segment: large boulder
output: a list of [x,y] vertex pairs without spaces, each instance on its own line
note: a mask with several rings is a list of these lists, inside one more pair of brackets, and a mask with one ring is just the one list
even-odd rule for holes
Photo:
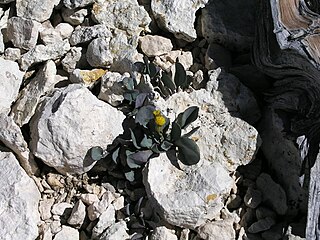
[[4,152],[0,152],[0,179],[1,183],[0,192],[0,204],[1,208],[0,227],[1,239],[7,240],[16,239],[33,240],[38,237],[38,229],[37,225],[40,221],[40,216],[38,210],[38,206],[40,198],[40,194],[35,183],[25,172],[19,165],[18,161],[12,153]]
[[77,84],[72,84],[64,88],[53,91],[50,96],[45,97],[43,101],[38,107],[35,115],[30,124],[32,141],[31,139],[30,147],[33,153],[47,164],[63,174],[69,173],[72,174],[81,174],[88,171],[93,167],[95,163],[91,158],[88,150],[95,146],[100,146],[105,149],[118,135],[122,133],[122,123],[125,117],[123,113],[112,107],[108,104],[96,98],[88,89],[81,85]]

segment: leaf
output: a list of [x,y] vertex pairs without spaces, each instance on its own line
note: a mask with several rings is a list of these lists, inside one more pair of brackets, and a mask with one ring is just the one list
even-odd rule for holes
[[181,137],[174,143],[178,148],[178,158],[183,164],[188,165],[193,165],[198,163],[200,159],[200,151],[198,146],[193,140],[186,137]]
[[130,91],[126,92],[123,94],[124,98],[125,99],[129,101],[130,103],[134,102],[139,94],[139,91],[135,90],[134,91]]
[[176,87],[172,80],[167,73],[163,72],[162,71],[162,75],[161,80],[165,86],[169,88],[173,94],[174,91],[175,93]]
[[172,124],[171,135],[170,133],[171,139],[172,143],[173,142],[177,140],[181,137],[181,129],[180,125],[175,122],[173,122]]
[[104,152],[102,148],[100,147],[92,147],[90,150],[92,160],[97,161],[98,161],[104,157]]
[[174,144],[168,141],[164,140],[161,144],[160,146],[164,151],[168,151],[173,145]]
[[189,137],[194,133],[201,127],[199,126],[197,127],[196,127],[191,130],[187,133],[182,136],[184,137]]
[[181,129],[183,129],[185,128],[191,123],[197,119],[199,111],[199,108],[196,106],[192,106],[187,109],[182,113],[179,114],[175,121],[176,122],[180,125]]
[[166,154],[168,158],[172,165],[176,167],[177,169],[181,170],[181,169],[178,162],[177,155],[177,151],[176,149],[172,149],[168,151],[167,150]]
[[177,88],[180,87],[185,88],[187,84],[187,79],[186,72],[182,64],[177,60],[175,64],[175,72],[174,81]]
[[135,180],[134,175],[134,171],[132,171],[124,173],[127,180],[131,182],[133,182]]
[[126,152],[127,156],[127,163],[130,168],[140,168],[143,164],[147,162],[153,153],[151,150],[138,151],[134,153],[131,153],[133,152],[127,150]]
[[141,147],[150,148],[151,148],[153,143],[152,139],[150,139],[146,136],[148,135],[144,135],[144,137],[141,142],[140,145]]
[[134,84],[135,86],[134,81],[134,80],[135,79],[131,78],[125,77],[127,78],[124,78],[122,82],[123,84],[127,89],[128,90],[133,91],[134,89]]
[[112,159],[117,165],[117,159],[119,155],[119,153],[120,147],[116,149],[112,154]]
[[140,147],[137,143],[136,137],[135,136],[131,128],[129,128],[131,136],[131,139],[133,144],[135,148],[140,149]]
[[148,95],[147,93],[139,93],[141,94],[137,95],[135,102],[135,108],[139,108],[143,106]]
[[152,62],[150,62],[149,65],[149,70],[150,74],[149,72],[150,78],[151,78],[155,77],[157,73],[158,72],[156,67],[154,63]]
[[138,123],[143,126],[146,127],[146,126],[150,120],[154,118],[153,113],[153,112],[155,109],[155,107],[151,105],[147,105],[140,108],[135,117],[135,122]]

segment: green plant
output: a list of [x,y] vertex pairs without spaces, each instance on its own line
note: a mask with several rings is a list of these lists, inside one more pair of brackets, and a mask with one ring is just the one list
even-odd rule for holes
[[[178,160],[187,165],[192,165],[198,163],[200,159],[200,152],[198,146],[190,137],[199,127],[194,128],[187,133],[182,134],[190,124],[196,120],[199,112],[199,108],[195,106],[190,107],[178,115],[176,119],[171,123],[169,119],[159,110],[152,104],[153,95],[147,83],[141,80],[138,85],[134,77],[123,79],[123,87],[125,90],[124,97],[128,111],[127,110],[126,128],[124,134],[118,138],[112,148],[107,151],[99,147],[95,147],[91,149],[91,156],[93,160],[99,160],[102,158],[109,157],[116,163],[128,168],[126,175],[127,179],[133,179],[132,174],[134,172],[129,169],[137,169],[144,165],[150,158],[158,156],[161,153],[166,152],[169,159],[173,165],[180,169]],[[176,67],[176,72],[173,82],[170,76],[145,58],[144,67],[142,73],[148,75],[155,90],[158,90],[161,95],[165,96],[169,96],[180,88],[184,89],[189,86],[183,66],[177,60]]]

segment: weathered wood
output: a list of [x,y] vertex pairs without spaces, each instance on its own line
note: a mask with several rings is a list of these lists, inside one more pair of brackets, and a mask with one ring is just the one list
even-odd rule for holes
[[295,137],[304,136],[304,141],[300,142],[300,149],[303,162],[302,167],[305,174],[305,182],[309,184],[308,211],[306,234],[306,239],[320,239],[320,158],[319,154],[320,132],[320,16],[313,11],[319,11],[319,1],[289,0],[260,0],[260,11],[257,29],[256,38],[253,49],[253,60],[258,68],[266,74],[275,79],[272,89],[266,94],[266,98],[272,108],[282,111],[286,117],[284,121],[289,121],[288,133]]

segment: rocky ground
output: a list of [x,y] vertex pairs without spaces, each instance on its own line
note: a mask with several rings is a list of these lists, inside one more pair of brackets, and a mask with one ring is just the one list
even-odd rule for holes
[[[227,239],[269,240],[286,239],[304,239],[306,204],[306,190],[300,183],[300,157],[296,144],[283,134],[285,127],[279,119],[281,115],[264,101],[264,96],[272,86],[272,80],[257,69],[251,62],[251,47],[255,37],[256,1],[177,0],[166,1],[150,0],[42,0],[0,0],[0,177],[1,181],[0,202],[0,227],[1,239],[77,240],[94,239],[104,240],[141,239],[164,240]],[[165,153],[156,156],[143,166],[130,171],[119,162],[108,159],[114,152],[96,162],[90,153],[91,148],[98,146],[107,150],[117,137],[128,131],[126,104],[123,85],[127,78],[134,78],[139,82],[147,81],[148,93],[154,94],[153,105],[171,120],[190,106],[199,107],[199,117],[190,127],[201,127],[191,136],[200,149],[200,162],[192,166],[180,164],[181,170],[173,166]],[[166,96],[159,93],[159,87],[152,86],[150,78],[138,70],[144,56],[169,75],[177,72],[177,59],[185,69],[190,86],[183,90],[179,89]]]

